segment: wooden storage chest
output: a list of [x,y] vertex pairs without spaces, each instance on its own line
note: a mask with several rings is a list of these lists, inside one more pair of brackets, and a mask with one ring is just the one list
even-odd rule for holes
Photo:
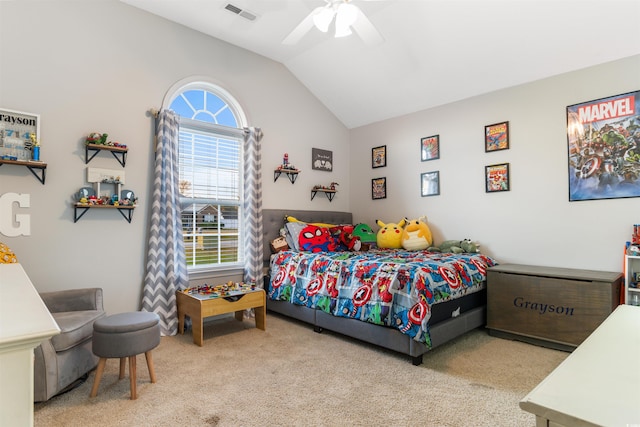
[[491,335],[524,341],[570,352],[589,336],[615,308],[619,302],[619,294],[623,278],[621,273],[511,264],[506,264],[488,268],[487,273],[487,327]]

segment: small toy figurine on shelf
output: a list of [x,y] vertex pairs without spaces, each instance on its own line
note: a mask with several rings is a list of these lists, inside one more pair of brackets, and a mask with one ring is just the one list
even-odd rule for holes
[[126,149],[127,147],[127,145],[126,144],[122,144],[118,142],[114,141],[109,141],[105,144],[108,146],[118,148]]
[[323,185],[315,185],[312,189],[312,190],[317,191],[337,191],[336,186],[340,185],[336,182],[331,182],[329,186],[328,187]]
[[105,133],[101,134],[97,132],[93,132],[88,135],[85,142],[86,144],[101,145],[125,149],[127,148],[127,146],[118,142],[111,141],[107,141],[108,135],[109,134]]
[[290,163],[289,162],[289,158],[288,153],[284,153],[283,158],[282,164],[277,167],[277,170],[288,172],[286,171],[293,172],[299,172],[296,168],[295,166]]
[[101,134],[97,132],[93,132],[88,135],[86,139],[86,144],[107,145],[107,140],[108,134],[105,133]]
[[632,256],[636,256],[640,255],[640,224],[633,224],[633,230],[630,243],[628,240],[626,243],[626,251],[625,249],[626,254]]
[[136,204],[137,198],[133,199],[126,198],[124,199],[119,200],[119,205],[126,206],[131,206]]
[[38,141],[35,133],[30,133],[30,137],[32,145],[32,160],[35,161],[39,161],[40,159],[40,145]]

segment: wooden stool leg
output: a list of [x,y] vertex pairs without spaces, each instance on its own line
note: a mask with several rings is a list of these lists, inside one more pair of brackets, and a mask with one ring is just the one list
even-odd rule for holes
[[96,372],[92,389],[90,394],[90,398],[92,398],[96,396],[101,378],[103,374],[106,363],[107,358],[100,358],[99,361]]
[[121,359],[120,357],[120,362],[119,379],[123,379],[125,375],[126,357],[122,357]]
[[155,371],[154,368],[152,355],[151,351],[146,351],[145,354],[147,364],[150,377],[151,383],[155,383],[156,381]]
[[129,357],[129,368],[130,382],[131,396],[131,400],[133,400],[137,399],[136,384],[136,356],[134,355]]

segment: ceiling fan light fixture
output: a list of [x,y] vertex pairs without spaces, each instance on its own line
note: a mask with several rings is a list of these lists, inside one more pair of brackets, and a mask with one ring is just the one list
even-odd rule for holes
[[339,26],[336,20],[336,25],[335,38],[338,38],[348,36],[352,34],[352,32],[349,26]]
[[347,3],[343,3],[338,6],[336,13],[336,20],[335,25],[336,29],[335,38],[347,36],[352,34],[350,27],[356,20],[358,16],[358,9],[357,7]]
[[335,13],[332,8],[324,7],[317,7],[313,13],[313,23],[317,29],[323,32],[327,32],[330,25],[333,19]]
[[292,45],[296,43],[310,31],[315,27],[322,32],[328,32],[330,27],[335,26],[335,38],[343,37],[351,35],[353,31],[358,34],[366,44],[373,46],[382,43],[384,40],[368,18],[364,14],[359,7],[350,4],[350,0],[324,0],[325,5],[315,8],[283,39],[282,43],[286,45]]

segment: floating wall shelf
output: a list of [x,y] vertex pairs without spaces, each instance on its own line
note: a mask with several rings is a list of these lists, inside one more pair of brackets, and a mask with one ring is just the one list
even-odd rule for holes
[[274,182],[276,182],[278,178],[279,178],[282,173],[286,174],[292,184],[296,182],[295,181],[300,171],[296,169],[286,169],[280,168],[274,170]]
[[74,206],[74,223],[78,221],[89,209],[117,209],[128,222],[131,223],[133,211],[136,206],[125,206],[103,205],[91,205],[76,203]]
[[[118,147],[106,145],[94,144],[85,144],[85,164],[87,164],[101,151],[110,151],[119,163],[124,167],[126,163],[126,157],[128,150],[127,148]],[[93,151],[90,157],[89,151]]]
[[[0,159],[0,167],[4,164],[10,164],[15,165],[26,166],[30,171],[43,185],[45,184],[46,172],[47,164],[42,162],[32,161],[12,160],[8,160]],[[40,174],[39,176],[36,170],[37,170]]]
[[312,189],[311,192],[311,199],[312,201],[318,192],[325,193],[326,197],[329,199],[330,203],[333,199],[337,190],[325,189]]

